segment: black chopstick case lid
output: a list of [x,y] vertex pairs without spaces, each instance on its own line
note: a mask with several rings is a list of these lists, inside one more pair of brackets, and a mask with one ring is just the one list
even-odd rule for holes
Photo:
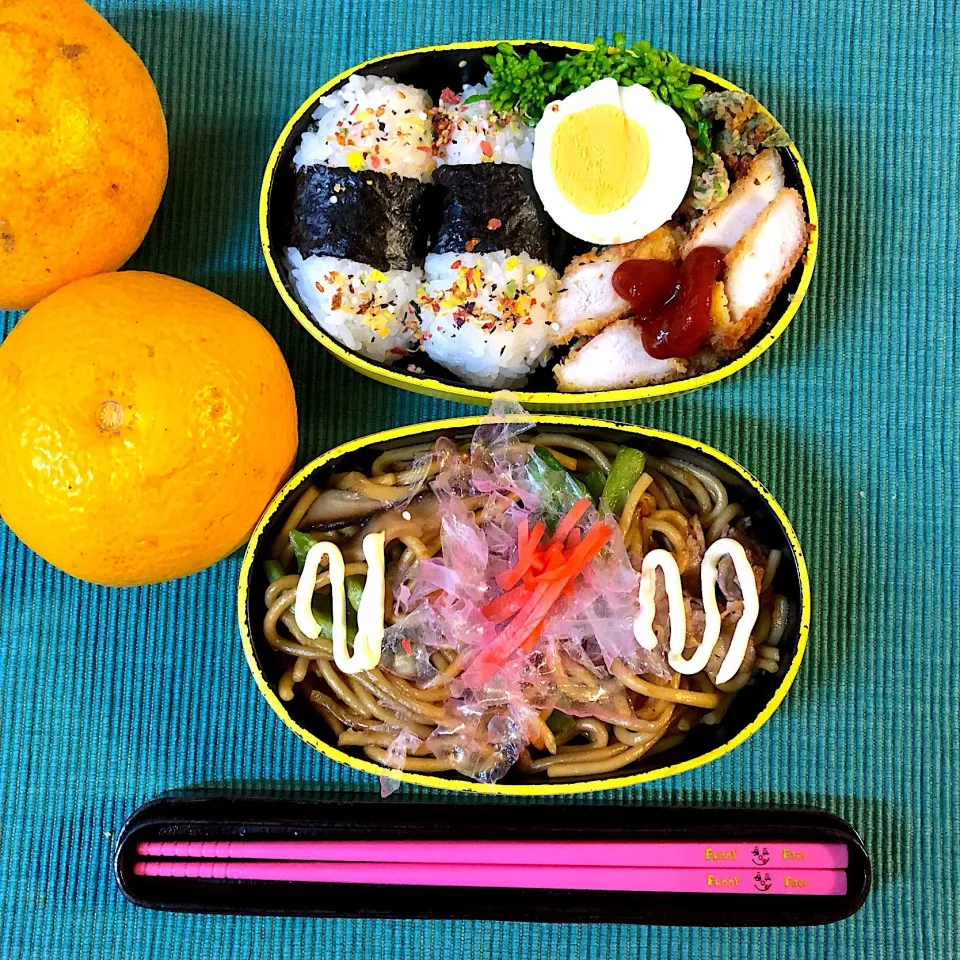
[[[861,839],[850,825],[832,814],[816,809],[677,807],[414,802],[372,799],[305,800],[205,796],[197,798],[159,798],[140,807],[126,822],[117,840],[115,873],[124,896],[134,904],[155,909],[203,913],[385,918],[449,918],[560,922],[607,922],[709,926],[764,926],[826,924],[846,918],[862,907],[870,887],[871,865]],[[179,879],[139,876],[132,871],[138,842],[151,840],[298,840],[408,840],[696,840],[733,843],[757,841],[840,842],[848,845],[847,893],[841,896],[773,896],[431,887]]]

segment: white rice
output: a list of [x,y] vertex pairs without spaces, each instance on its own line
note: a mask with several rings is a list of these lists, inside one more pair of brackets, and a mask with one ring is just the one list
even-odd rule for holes
[[320,164],[332,167],[371,170],[428,181],[434,168],[433,147],[433,126],[430,121],[431,99],[424,90],[381,77],[364,77],[354,74],[339,89],[321,98],[313,117],[318,121],[317,128],[304,133],[293,161],[297,168]]
[[551,325],[558,278],[554,269],[524,254],[515,257],[504,251],[482,255],[467,253],[432,254],[425,259],[426,284],[419,298],[424,351],[433,359],[468,384],[484,388],[521,387],[532,370],[548,361],[554,332]]
[[437,146],[436,164],[461,165],[488,162],[514,164],[530,168],[532,161],[534,128],[513,117],[502,117],[491,112],[489,102],[485,100],[468,104],[462,102],[472,96],[489,92],[489,74],[486,83],[465,86],[456,105],[441,101],[434,111],[434,124],[442,130],[449,128],[449,134],[444,134]]
[[313,255],[305,259],[296,248],[288,248],[287,258],[299,297],[319,326],[343,345],[373,360],[385,363],[395,362],[417,348],[419,331],[414,304],[419,286],[423,283],[423,272],[419,270],[382,272],[356,261]]

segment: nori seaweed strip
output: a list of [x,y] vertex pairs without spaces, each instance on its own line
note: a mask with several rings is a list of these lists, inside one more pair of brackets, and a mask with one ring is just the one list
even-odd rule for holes
[[[483,163],[463,165],[445,165],[438,168],[436,176],[440,221],[439,231],[430,249],[434,253],[463,252],[470,241],[477,240],[471,251],[482,254],[504,249],[516,254],[522,252],[551,265],[561,273],[573,258],[592,249],[592,245],[562,230],[545,211],[536,192],[530,170],[519,165]],[[500,220],[500,226],[490,229],[490,220]]]
[[543,262],[549,262],[551,222],[537,196],[530,171],[518,165],[482,163],[466,165],[443,165],[436,172],[441,210],[440,228],[431,249],[431,253],[451,253],[467,251],[480,254],[508,250],[514,254],[524,253]]
[[354,173],[348,169],[317,165],[296,170],[291,241],[304,257],[314,254],[354,260],[381,270],[407,270],[422,264],[426,246],[426,227],[420,212],[428,186],[419,180],[365,170]]

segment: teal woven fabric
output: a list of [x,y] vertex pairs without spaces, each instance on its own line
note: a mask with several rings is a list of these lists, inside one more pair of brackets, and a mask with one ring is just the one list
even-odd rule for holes
[[182,582],[122,592],[86,586],[51,569],[2,528],[0,607],[0,943],[4,957],[54,958],[467,958],[790,957],[955,958],[960,831],[957,625],[960,606],[957,355],[958,293],[958,9],[956,0],[818,2],[530,0],[341,0],[97,0],[97,5],[141,54],[157,83],[170,127],[171,179],[155,225],[133,264],[206,285],[250,311],[274,333],[293,370],[301,418],[301,463],[344,439],[393,425],[465,412],[466,408],[409,395],[369,382],[333,361],[287,314],[262,265],[255,226],[260,176],[275,136],[300,101],[329,76],[366,57],[434,42],[505,36],[589,40],[599,31],[646,38],[755,92],[788,127],[808,163],[821,208],[820,255],[811,291],[790,331],[762,359],[731,379],[684,398],[601,414],[687,433],[728,451],[768,484],[794,521],[810,565],[815,612],[806,662],[783,707],[758,735],[725,759],[665,782],[560,802],[582,808],[594,803],[761,803],[823,806],[861,830],[875,865],[875,888],[860,914],[834,926],[801,929],[713,930],[623,926],[200,917],[151,913],[123,902],[110,870],[113,839],[124,818],[140,803],[170,789],[233,786],[375,792],[377,783],[322,759],[286,730],[257,693],[244,661],[233,613],[238,555]]

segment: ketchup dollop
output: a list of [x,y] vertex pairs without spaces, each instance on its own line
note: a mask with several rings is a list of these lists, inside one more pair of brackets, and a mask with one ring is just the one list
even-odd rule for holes
[[724,255],[719,249],[705,246],[693,250],[679,268],[668,262],[655,260],[628,260],[619,265],[613,276],[613,286],[618,295],[630,302],[634,315],[640,323],[644,348],[655,359],[689,358],[704,344],[710,332],[710,308],[713,287],[723,267]]
[[645,259],[625,261],[618,266],[613,275],[613,286],[616,293],[623,299],[630,302],[635,316],[641,319],[648,318],[658,313],[663,307],[677,292],[679,281],[679,269],[672,262],[661,260]]

